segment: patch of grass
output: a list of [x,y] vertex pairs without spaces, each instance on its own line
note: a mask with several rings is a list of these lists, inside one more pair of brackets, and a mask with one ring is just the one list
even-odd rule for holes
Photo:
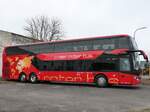
[[0,77],[0,82],[2,79],[2,77]]
[[128,111],[131,112],[150,112],[150,107],[149,109],[145,109],[137,111]]

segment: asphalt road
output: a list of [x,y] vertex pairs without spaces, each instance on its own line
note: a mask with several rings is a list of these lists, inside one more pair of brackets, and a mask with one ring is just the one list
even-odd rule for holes
[[126,112],[130,110],[136,110],[144,108],[150,107],[150,86],[142,85],[138,87],[120,87],[102,88],[98,88],[94,86],[90,85],[83,85],[61,84],[52,84],[48,83],[32,84],[27,83],[11,82],[1,82],[0,85],[0,112]]

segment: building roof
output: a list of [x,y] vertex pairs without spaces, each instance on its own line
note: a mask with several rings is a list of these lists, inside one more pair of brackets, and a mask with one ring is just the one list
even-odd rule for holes
[[33,40],[35,42],[43,42],[41,40],[35,39],[31,37],[26,36],[19,34],[15,33],[2,30],[0,30],[0,32],[7,33],[13,35],[14,35],[27,39]]

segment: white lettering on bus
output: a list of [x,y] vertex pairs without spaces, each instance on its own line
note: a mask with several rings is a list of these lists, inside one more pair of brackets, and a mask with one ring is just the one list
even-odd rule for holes
[[76,82],[81,81],[82,81],[82,77],[78,76],[73,77],[69,76],[55,75],[57,76],[48,76],[48,75],[44,77],[44,80],[49,80],[62,81],[74,82],[78,81]]
[[[51,76],[47,75],[44,77],[44,80],[51,80],[60,81],[73,82],[83,82],[83,80],[86,82],[90,82],[94,80],[94,77],[91,76],[92,73],[90,72],[91,73],[87,72],[85,73],[83,72],[76,72],[78,73],[74,76],[70,76],[58,75],[56,74],[55,76]],[[83,74],[84,77],[82,77]]]

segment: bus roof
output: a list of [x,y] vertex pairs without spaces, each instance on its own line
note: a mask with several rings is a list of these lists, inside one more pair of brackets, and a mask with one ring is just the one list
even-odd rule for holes
[[70,42],[84,40],[82,41],[86,40],[90,40],[100,38],[112,38],[116,37],[114,38],[121,37],[131,37],[127,34],[119,34],[117,35],[102,36],[98,36],[92,37],[87,37],[80,39],[75,39],[61,40],[55,41],[43,42],[39,42],[27,44],[23,44],[10,46],[6,46],[5,48],[9,47],[22,46],[35,45],[41,44],[52,43],[59,43],[63,42],[61,43],[66,42]]

